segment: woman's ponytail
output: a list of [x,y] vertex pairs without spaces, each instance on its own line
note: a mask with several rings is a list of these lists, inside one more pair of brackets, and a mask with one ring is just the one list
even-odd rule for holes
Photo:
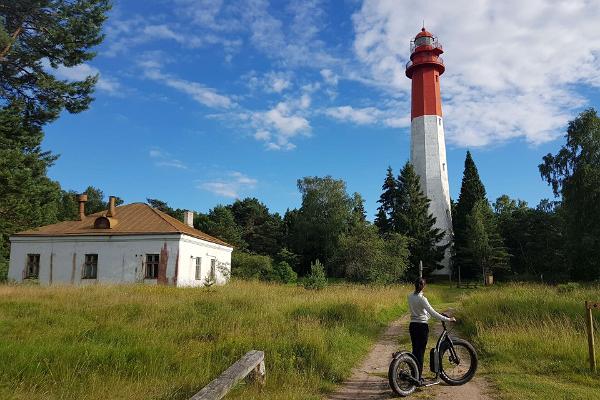
[[425,286],[425,280],[422,278],[417,278],[414,283],[415,287],[414,295],[415,294],[417,294],[421,292]]

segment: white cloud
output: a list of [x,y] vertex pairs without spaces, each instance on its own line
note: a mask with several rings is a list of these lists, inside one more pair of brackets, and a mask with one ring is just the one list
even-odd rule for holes
[[146,41],[149,41],[153,39],[170,39],[180,44],[193,48],[198,47],[204,43],[200,37],[193,35],[186,35],[180,32],[173,31],[169,26],[162,24],[158,25],[147,25],[142,28],[141,33]]
[[324,19],[325,15],[323,11],[319,0],[309,0],[292,2],[284,12],[289,19],[289,23],[284,23],[269,12],[269,2],[265,0],[253,0],[244,4],[242,17],[244,26],[248,26],[250,33],[250,41],[261,52],[287,66],[298,66],[325,67],[338,64],[342,61],[332,54],[327,48],[324,41],[320,38],[322,27],[326,26]]
[[[474,2],[467,0],[424,2],[413,0],[364,1],[361,9],[353,17],[355,32],[354,50],[359,61],[368,68],[371,80],[392,96],[408,97],[410,90],[410,80],[404,76],[404,65],[408,58],[408,43],[418,31],[423,16],[427,16],[427,28],[439,37],[445,51],[444,58],[448,70],[441,78],[444,118],[448,141],[464,146],[484,146],[522,137],[529,143],[538,144],[552,140],[561,134],[565,124],[585,102],[573,87],[580,84],[600,87],[600,75],[596,72],[600,57],[600,38],[598,27],[600,16],[600,3],[581,0],[560,1],[542,0],[521,1],[515,0]],[[390,120],[392,125],[400,121]]]
[[297,146],[291,142],[294,138],[300,135],[309,136],[311,128],[309,121],[302,114],[303,108],[310,100],[302,97],[298,100],[292,100],[285,102],[280,102],[274,107],[266,111],[249,112],[252,124],[257,128],[254,138],[260,141],[264,141],[265,145],[268,150],[293,150]]
[[122,89],[120,82],[116,78],[105,75],[100,72],[99,69],[92,66],[86,63],[79,64],[72,67],[65,67],[64,65],[60,65],[55,69],[51,67],[47,59],[44,59],[42,63],[45,69],[60,79],[71,81],[82,81],[91,76],[100,75],[96,87],[97,89],[114,95],[118,95]]
[[[192,24],[173,22],[169,24],[157,23],[161,18],[157,16],[147,17],[137,16],[130,18],[120,18],[114,14],[110,19],[105,29],[106,35],[106,48],[101,54],[105,56],[112,57],[129,52],[133,48],[151,42],[159,40],[171,40],[186,48],[195,48],[216,45],[222,45],[228,55],[236,51],[242,44],[241,40],[234,38],[229,38],[211,31],[197,30]],[[194,7],[202,12],[206,10],[200,10],[198,4]],[[210,29],[215,30],[217,26],[213,25]]]
[[378,118],[382,113],[381,111],[373,107],[359,108],[354,108],[351,106],[341,106],[337,107],[329,108],[325,110],[325,114],[331,117],[339,120],[352,122],[360,125],[377,123]]
[[335,86],[338,84],[338,79],[339,79],[338,75],[334,73],[331,69],[321,69],[320,73],[323,79],[326,83],[330,85]]
[[138,65],[143,69],[145,77],[162,83],[181,92],[186,93],[199,103],[212,108],[229,108],[234,105],[233,101],[227,96],[219,93],[214,89],[203,85],[199,83],[182,79],[162,72],[160,62],[151,56],[140,61]]
[[169,153],[162,150],[158,148],[153,148],[148,153],[151,159],[153,159],[156,166],[163,167],[170,167],[180,169],[187,169],[188,167],[181,161],[173,157]]
[[293,74],[289,71],[285,72],[270,71],[261,76],[257,75],[253,70],[251,72],[242,76],[241,79],[246,82],[248,86],[252,89],[260,88],[261,89],[268,93],[281,93],[287,89],[291,88],[293,84],[292,79]]
[[212,181],[200,183],[197,187],[203,190],[205,190],[217,195],[230,198],[238,198],[240,192],[251,189],[254,189],[258,183],[256,179],[248,177],[248,176],[240,172],[235,171],[230,173],[225,177]]
[[290,137],[294,136],[300,132],[307,131],[310,127],[308,120],[301,116],[296,115],[292,115],[287,103],[281,102],[276,107],[271,109],[263,114],[264,121],[273,127],[279,132],[285,136]]

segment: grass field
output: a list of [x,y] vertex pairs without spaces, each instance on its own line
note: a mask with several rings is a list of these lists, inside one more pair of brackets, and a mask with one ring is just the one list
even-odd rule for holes
[[[480,290],[463,297],[458,313],[464,331],[473,341],[481,355],[483,368],[505,399],[600,399],[600,374],[590,374],[584,315],[584,300],[600,301],[600,287],[594,286],[584,288],[568,285],[555,288],[541,285],[502,285],[497,287]],[[600,314],[595,312],[595,326],[600,330]],[[596,343],[600,343],[600,336],[596,330]]]
[[[242,384],[227,398],[262,399],[318,399],[349,375],[351,369],[368,351],[380,331],[392,320],[406,312],[406,296],[409,286],[375,287],[335,284],[322,291],[307,291],[301,287],[249,282],[235,281],[223,287],[207,289],[186,289],[137,285],[129,286],[60,287],[0,286],[0,399],[187,399],[251,348],[265,350],[268,371],[266,388],[261,389],[250,384]],[[427,296],[436,308],[456,307],[462,334],[476,345],[481,359],[481,372],[498,390],[498,397],[508,399],[600,399],[600,375],[589,373],[583,309],[584,299],[600,300],[600,288],[568,286],[556,288],[537,285],[508,285],[465,291],[434,285],[427,287]],[[600,327],[600,315],[596,313],[596,325]]]
[[237,281],[222,287],[207,289],[183,289],[170,287],[132,286],[98,286],[82,288],[64,287],[0,286],[0,399],[187,399],[250,349],[265,350],[268,370],[266,387],[261,391],[252,385],[244,385],[236,389],[231,398],[262,398],[316,399],[349,374],[351,368],[366,352],[383,327],[405,312],[407,287],[372,287],[338,284],[318,292],[305,290],[301,287]]

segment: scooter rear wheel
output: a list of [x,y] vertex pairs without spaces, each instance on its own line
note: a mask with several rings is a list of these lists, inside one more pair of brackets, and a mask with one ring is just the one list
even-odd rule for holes
[[408,396],[414,392],[416,388],[415,381],[418,381],[419,377],[418,367],[413,357],[406,353],[402,353],[394,357],[389,367],[388,376],[390,386],[396,394],[402,397]]

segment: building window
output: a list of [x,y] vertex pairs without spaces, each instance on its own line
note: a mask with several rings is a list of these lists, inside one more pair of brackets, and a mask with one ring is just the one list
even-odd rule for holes
[[441,126],[442,124],[442,119],[440,118],[438,118],[438,125]]
[[216,259],[211,259],[211,265],[210,276],[212,281],[215,281],[216,279]]
[[435,75],[435,79],[437,83],[439,80],[439,79],[438,75]]
[[198,256],[195,260],[195,278],[196,280],[200,280],[201,278],[201,258],[199,257]]
[[446,169],[446,164],[444,163],[442,164],[443,168],[443,171],[447,170]]
[[84,265],[82,279],[96,279],[97,277],[98,254],[85,254],[85,263]]
[[26,278],[35,279],[37,279],[39,276],[40,254],[28,254],[27,257],[26,274]]
[[160,255],[158,254],[147,254],[146,257],[146,265],[145,278],[148,279],[157,279],[158,277],[159,261]]

